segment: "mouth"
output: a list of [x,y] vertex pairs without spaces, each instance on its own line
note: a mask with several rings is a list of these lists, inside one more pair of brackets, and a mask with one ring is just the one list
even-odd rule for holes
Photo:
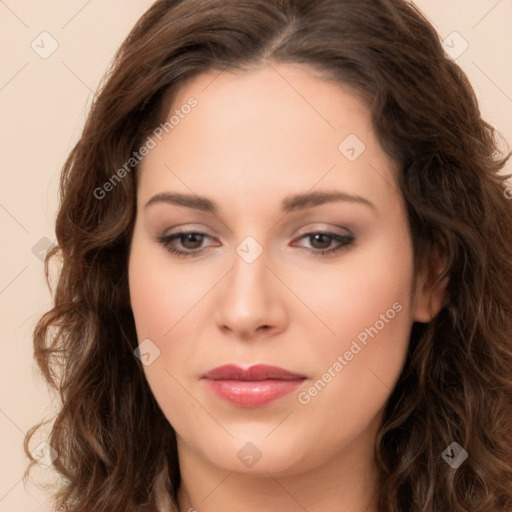
[[307,377],[275,366],[259,364],[246,369],[230,364],[212,369],[201,376],[208,390],[221,399],[233,405],[252,408],[264,406],[289,394],[301,386]]

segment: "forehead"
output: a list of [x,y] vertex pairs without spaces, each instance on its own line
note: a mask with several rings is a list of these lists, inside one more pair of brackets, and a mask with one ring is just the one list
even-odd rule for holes
[[214,71],[196,76],[181,86],[175,95],[167,120],[174,116],[172,128],[165,132],[141,164],[139,196],[147,197],[169,189],[202,195],[216,195],[221,202],[244,198],[245,202],[272,201],[294,192],[299,193],[317,186],[322,189],[336,188],[352,194],[371,196],[383,202],[396,201],[394,165],[377,141],[371,121],[371,113],[364,100],[342,84],[326,80],[311,68],[289,64],[271,64],[241,72]]

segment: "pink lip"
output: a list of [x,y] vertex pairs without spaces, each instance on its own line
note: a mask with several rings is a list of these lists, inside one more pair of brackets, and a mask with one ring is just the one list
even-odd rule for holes
[[246,369],[234,365],[224,365],[213,369],[200,376],[204,380],[209,390],[219,397],[232,404],[244,407],[261,407],[282,397],[292,392],[304,382],[306,376],[293,373],[279,367],[259,364]]

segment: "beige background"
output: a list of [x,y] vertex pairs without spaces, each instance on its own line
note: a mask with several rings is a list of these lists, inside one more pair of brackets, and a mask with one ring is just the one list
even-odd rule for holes
[[[50,306],[51,298],[45,284],[41,259],[48,242],[54,240],[53,224],[57,208],[59,172],[66,156],[78,138],[95,90],[112,56],[134,23],[150,4],[148,0],[123,1],[119,0],[54,0],[42,2],[23,0],[0,0],[2,66],[0,72],[1,150],[0,222],[2,237],[2,264],[0,268],[0,307],[2,312],[0,426],[0,512],[40,512],[49,509],[44,495],[33,483],[23,484],[22,477],[26,462],[22,448],[23,435],[34,423],[51,414],[51,399],[33,367],[31,333],[36,321]],[[467,48],[457,59],[474,86],[485,118],[499,129],[512,148],[512,70],[510,64],[512,45],[512,0],[417,0],[417,4],[435,25],[442,38],[446,38],[453,51],[458,53]],[[52,480],[52,470],[37,467],[33,474],[33,481]],[[56,43],[58,47],[51,56],[46,55]],[[505,171],[512,172],[510,163]],[[36,442],[45,440],[43,434]],[[39,35],[46,30],[50,35]]]

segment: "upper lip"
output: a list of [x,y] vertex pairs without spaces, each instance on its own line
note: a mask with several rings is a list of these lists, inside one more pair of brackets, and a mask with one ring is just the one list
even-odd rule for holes
[[258,381],[268,379],[278,379],[285,380],[300,379],[307,378],[303,375],[297,374],[276,366],[261,364],[255,365],[245,369],[239,366],[232,364],[227,364],[211,369],[200,377],[215,380],[229,380]]

